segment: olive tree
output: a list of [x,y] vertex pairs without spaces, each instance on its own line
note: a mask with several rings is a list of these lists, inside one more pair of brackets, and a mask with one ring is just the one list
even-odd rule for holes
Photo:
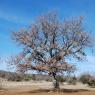
[[68,61],[69,58],[73,60],[76,59],[80,61],[85,59],[86,55],[85,49],[91,46],[91,38],[88,32],[89,31],[86,31],[83,25],[83,21],[82,17],[66,20],[60,20],[56,14],[52,13],[48,13],[39,17],[35,23],[30,26],[29,29],[21,29],[21,30],[17,32],[13,32],[12,36],[15,41],[23,46],[23,50],[20,54],[16,56],[14,62],[17,67],[17,68],[19,71],[24,72],[28,70],[34,70],[44,72],[50,75],[54,78],[55,82],[55,88],[59,88],[59,84],[56,77],[60,74],[63,74],[65,70],[73,69],[74,66]]

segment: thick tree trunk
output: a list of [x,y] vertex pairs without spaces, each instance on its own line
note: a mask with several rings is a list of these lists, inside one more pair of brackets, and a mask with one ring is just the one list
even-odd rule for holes
[[60,87],[59,86],[59,82],[56,77],[56,75],[53,75],[53,79],[54,79],[53,83],[54,89],[59,89]]

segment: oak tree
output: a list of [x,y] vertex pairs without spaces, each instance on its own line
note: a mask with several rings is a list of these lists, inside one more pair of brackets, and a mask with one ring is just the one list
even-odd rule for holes
[[67,70],[73,70],[74,68],[74,66],[73,65],[69,63],[68,58],[72,59],[72,60],[76,59],[80,61],[85,59],[86,55],[85,49],[91,46],[91,39],[89,34],[86,30],[83,25],[83,21],[82,17],[66,20],[60,20],[57,15],[52,13],[48,13],[39,17],[36,22],[29,27],[29,29],[25,30],[26,29],[21,29],[21,30],[17,32],[13,32],[13,34],[12,36],[15,41],[23,46],[23,50],[20,54],[16,56],[14,62],[17,67],[18,70],[22,72],[24,72],[28,70],[35,70],[39,71],[44,72],[52,76],[55,80],[55,88],[59,88],[59,84],[56,78],[57,75],[62,74]]

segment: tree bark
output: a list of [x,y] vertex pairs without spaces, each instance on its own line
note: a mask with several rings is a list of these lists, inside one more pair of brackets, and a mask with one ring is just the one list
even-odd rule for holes
[[53,79],[54,79],[53,83],[54,89],[59,89],[60,88],[59,85],[59,81],[57,79],[55,74],[53,74]]

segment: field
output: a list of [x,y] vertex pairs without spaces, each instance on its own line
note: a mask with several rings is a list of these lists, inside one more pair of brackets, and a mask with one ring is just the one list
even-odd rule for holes
[[26,82],[11,82],[3,81],[2,84],[1,83],[3,89],[0,90],[0,95],[95,95],[95,88],[91,88],[86,85],[80,84],[82,83],[77,83],[77,85],[73,85],[61,84],[61,90],[59,91],[55,91],[57,92],[52,91],[53,87],[51,82],[40,81],[40,82],[35,81],[34,83],[34,81]]

